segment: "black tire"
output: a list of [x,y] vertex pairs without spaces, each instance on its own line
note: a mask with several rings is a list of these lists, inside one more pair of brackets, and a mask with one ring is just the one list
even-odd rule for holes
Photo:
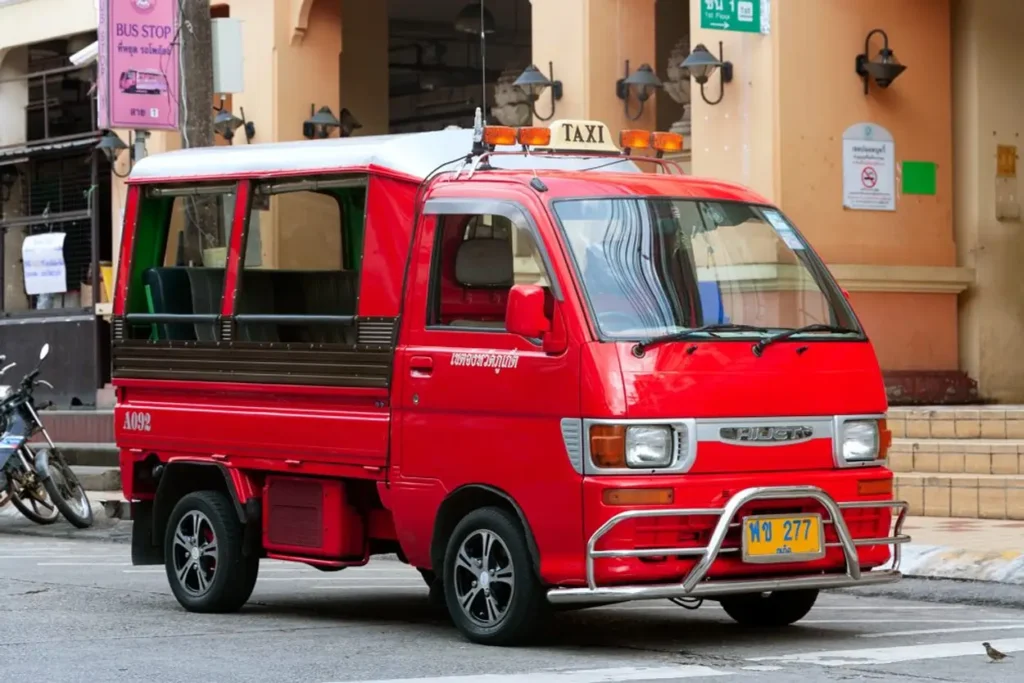
[[[480,644],[502,646],[521,644],[539,635],[539,628],[549,613],[543,588],[535,573],[523,531],[517,518],[496,506],[473,510],[461,520],[449,538],[444,559],[443,588],[448,611],[455,625],[469,641]],[[458,557],[464,543],[471,547],[479,537],[482,544],[484,537],[492,537],[501,543],[496,546],[491,540],[493,551],[487,564],[495,564],[499,567],[485,582],[482,577],[474,582],[474,575],[459,562]],[[505,605],[499,617],[485,623],[478,615],[493,602],[497,606]],[[468,614],[460,604],[460,596],[467,597],[481,583],[485,584],[469,602]],[[483,561],[474,565],[474,572],[485,569]],[[466,550],[470,559],[476,558],[472,550]],[[510,568],[511,576],[504,576]]]
[[[83,487],[71,468],[59,452],[42,449],[36,456],[37,469],[42,477],[42,483],[50,499],[67,521],[77,528],[83,529],[92,526],[94,518],[91,504]],[[40,460],[44,460],[42,468],[39,467]]]
[[[243,526],[230,499],[224,493],[213,491],[199,491],[185,495],[175,506],[168,521],[164,536],[165,569],[171,589],[179,603],[188,611],[200,613],[226,613],[238,611],[248,600],[255,586],[259,568],[259,554],[247,556],[243,553]],[[215,544],[216,556],[203,555],[203,547],[208,548],[211,543]],[[180,543],[177,538],[180,525],[182,531]]]
[[806,590],[775,591],[765,595],[758,593],[735,596],[721,599],[720,603],[726,613],[740,625],[755,627],[781,627],[790,625],[802,619],[811,611],[819,594],[819,590],[810,589]]

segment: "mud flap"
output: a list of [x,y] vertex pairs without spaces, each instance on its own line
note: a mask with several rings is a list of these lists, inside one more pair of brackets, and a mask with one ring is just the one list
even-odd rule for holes
[[131,506],[132,529],[131,550],[132,563],[134,566],[163,564],[163,539],[155,539],[153,527],[153,501],[132,501]]

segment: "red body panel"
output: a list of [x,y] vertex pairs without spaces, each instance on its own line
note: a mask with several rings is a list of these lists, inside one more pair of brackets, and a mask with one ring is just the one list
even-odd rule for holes
[[[626,344],[598,343],[563,242],[550,217],[550,203],[566,197],[641,195],[689,196],[767,204],[763,198],[728,183],[650,174],[546,173],[544,194],[529,188],[533,173],[488,171],[468,180],[437,183],[418,195],[418,183],[386,173],[371,174],[357,315],[401,317],[389,390],[117,379],[116,438],[121,449],[124,493],[130,500],[152,497],[153,491],[137,484],[137,465],[146,457],[207,459],[227,466],[239,500],[265,496],[264,519],[320,519],[319,542],[290,543],[264,528],[264,546],[270,555],[322,564],[361,552],[364,539],[397,539],[410,564],[428,569],[436,513],[447,496],[467,485],[489,486],[510,498],[522,511],[538,547],[542,580],[551,585],[582,586],[587,538],[611,516],[627,508],[605,505],[601,494],[607,488],[671,487],[677,507],[720,507],[734,492],[753,486],[816,485],[841,502],[859,500],[858,481],[892,478],[885,468],[838,470],[833,467],[831,440],[821,439],[763,450],[716,442],[698,443],[696,461],[688,474],[649,476],[584,476],[567,453],[560,421],[583,418],[735,418],[802,417],[885,413],[886,401],[878,365],[869,342],[801,342],[810,349],[798,355],[788,340],[771,345],[757,358],[747,342],[719,340],[668,344],[650,349],[642,359],[634,357]],[[535,222],[564,299],[554,305],[568,341],[563,351],[552,355],[524,338],[504,332],[433,330],[426,326],[428,286],[436,220],[418,215],[428,197],[505,199],[526,208]],[[666,518],[621,524],[599,547],[621,548],[705,543],[713,518]],[[695,560],[614,559],[597,561],[598,580],[613,583],[679,580]],[[270,491],[275,473],[322,478],[319,512],[281,512]],[[130,188],[114,312],[122,315],[140,193],[137,185]],[[851,511],[846,518],[854,538],[888,535],[889,512]],[[343,480],[373,480],[382,508],[358,508]],[[772,565],[771,574],[843,567],[842,552],[835,548],[814,564]],[[492,368],[452,363],[453,354],[514,354],[516,362]],[[710,576],[763,574],[769,570],[722,555]],[[151,413],[151,431],[133,432],[121,428],[129,410]],[[860,549],[863,566],[879,566],[890,557],[886,545]],[[782,502],[752,508],[812,509]],[[243,245],[231,242],[231,260],[240,259]],[[225,297],[224,315],[233,314],[233,298]],[[229,283],[237,279],[237,263],[228,268]]]

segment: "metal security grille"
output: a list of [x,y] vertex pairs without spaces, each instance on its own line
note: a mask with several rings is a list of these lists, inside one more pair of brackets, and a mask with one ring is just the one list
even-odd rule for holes
[[[17,248],[26,237],[47,233],[65,233],[63,253],[66,273],[66,293],[31,296],[26,293],[23,273],[20,267],[8,272],[4,286],[8,312],[23,310],[76,309],[86,307],[90,302],[82,302],[81,291],[83,283],[93,283],[93,202],[99,200],[94,182],[93,157],[88,151],[67,156],[36,158],[20,165],[20,200],[15,211],[9,211],[0,224],[6,249]],[[20,254],[8,254],[7,262],[12,255],[20,266]]]

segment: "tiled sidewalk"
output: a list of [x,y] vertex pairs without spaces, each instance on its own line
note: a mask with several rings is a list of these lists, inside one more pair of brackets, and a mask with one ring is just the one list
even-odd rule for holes
[[1019,521],[956,518],[908,517],[902,530],[911,537],[911,543],[905,545],[901,570],[906,576],[916,576],[994,581],[1024,585],[1024,522]]

